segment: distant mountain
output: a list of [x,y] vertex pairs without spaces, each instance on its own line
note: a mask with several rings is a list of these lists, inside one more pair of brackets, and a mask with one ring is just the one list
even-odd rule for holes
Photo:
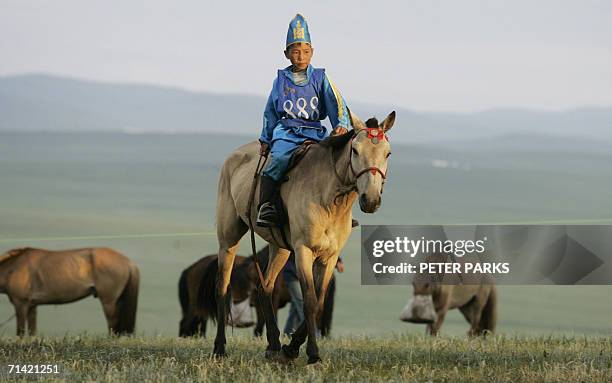
[[[262,113],[265,103],[265,97],[234,94],[219,94],[187,91],[181,89],[139,84],[119,84],[88,81],[45,75],[0,76],[0,131],[122,131],[134,133],[228,133],[258,137],[261,127]],[[566,144],[570,144],[572,139],[579,138],[592,142],[612,143],[612,108],[585,108],[556,112],[516,109],[500,109],[469,113],[450,113],[416,112],[400,108],[354,102],[350,108],[364,119],[376,115],[381,119],[394,108],[398,112],[397,128],[393,130],[392,139],[399,142],[426,143],[443,142],[447,144],[470,141],[489,142],[497,137],[515,137],[521,142],[529,142],[531,135],[544,145],[550,136],[559,137]]]

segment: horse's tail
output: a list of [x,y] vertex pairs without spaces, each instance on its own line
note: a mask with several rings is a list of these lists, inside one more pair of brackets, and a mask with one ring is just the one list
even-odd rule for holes
[[118,323],[115,332],[119,334],[133,334],[135,329],[136,315],[138,301],[139,283],[140,279],[139,270],[136,265],[130,262],[129,271],[129,275],[127,283],[121,295],[118,300]]
[[182,309],[183,317],[186,313],[188,308],[189,302],[188,279],[187,281],[188,268],[182,272],[180,277],[178,286],[179,294],[179,301]]
[[198,308],[204,312],[207,317],[214,321],[217,321],[217,282],[218,262],[216,258],[210,262],[204,271],[198,289],[198,295],[197,304]]
[[497,293],[495,285],[491,285],[491,289],[486,303],[483,310],[480,323],[480,327],[481,331],[491,332],[491,333],[495,331],[496,324],[497,320]]
[[326,296],[324,301],[324,305],[320,320],[320,324],[319,328],[323,337],[329,337],[331,329],[331,324],[333,315],[334,303],[335,292],[336,286],[336,279],[334,275],[330,280]]

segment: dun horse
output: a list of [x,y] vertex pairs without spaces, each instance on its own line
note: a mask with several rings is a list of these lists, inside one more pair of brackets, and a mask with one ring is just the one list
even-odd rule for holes
[[0,293],[6,293],[15,308],[17,323],[17,335],[21,336],[25,333],[26,321],[30,335],[36,334],[36,310],[38,305],[71,303],[91,295],[100,299],[110,333],[129,334],[134,333],[139,285],[139,271],[136,265],[123,255],[108,248],[93,248],[59,251],[51,251],[29,248],[11,250],[0,256]]
[[[459,309],[470,325],[469,336],[486,335],[487,332],[494,332],[497,318],[497,294],[493,278],[487,274],[466,274],[461,277],[457,274],[439,275],[424,274],[415,276],[413,283],[413,296],[409,301],[400,314],[400,320],[415,323],[426,323],[428,333],[434,336],[438,334],[448,310]],[[426,258],[427,262],[441,263],[450,262],[463,264],[467,262],[464,258],[456,258],[449,254],[433,254]]]
[[[182,312],[182,317],[179,327],[179,336],[189,336],[200,335],[205,336],[208,318],[216,322],[217,312],[216,286],[217,274],[217,254],[203,257],[183,271],[179,280],[179,296]],[[231,277],[230,286],[231,303],[230,310],[230,324],[236,327],[248,327],[255,324],[254,336],[259,336],[263,335],[264,319],[263,310],[255,287],[258,278],[254,262],[252,257],[245,258],[237,255]],[[330,334],[334,304],[335,279],[332,277],[325,302],[324,310],[317,327],[324,338]],[[290,303],[290,296],[281,273],[277,279],[272,297],[272,305],[276,316],[277,311]],[[260,264],[268,264],[269,247],[265,246],[256,255]],[[254,324],[252,314],[249,305],[255,308],[256,320]]]
[[495,330],[496,322],[497,297],[495,285],[446,285],[425,283],[421,284],[413,283],[413,297],[402,311],[400,318],[403,321],[415,323],[427,323],[427,330],[429,334],[434,336],[438,334],[448,310],[458,308],[470,325],[469,336],[479,336]]
[[[390,147],[385,133],[392,128],[395,118],[394,111],[380,124],[373,117],[365,124],[351,113],[351,121],[354,129],[343,135],[328,138],[311,148],[302,159],[307,165],[294,167],[288,174],[289,179],[281,186],[280,193],[288,214],[288,225],[284,226],[284,236],[277,227],[272,229],[253,227],[257,234],[270,244],[270,256],[262,285],[267,342],[266,355],[271,358],[279,357],[285,361],[298,358],[300,346],[308,339],[306,350],[309,364],[320,361],[316,337],[316,321],[322,310],[327,289],[340,253],[350,235],[353,203],[358,199],[361,211],[373,214],[380,206]],[[214,355],[226,355],[225,328],[229,295],[228,290],[233,265],[240,240],[249,229],[248,222],[256,222],[257,191],[253,206],[248,210],[251,184],[258,164],[260,144],[254,141],[235,150],[225,161],[220,174],[217,204],[217,235],[219,244],[218,261],[218,319]],[[293,336],[289,345],[284,346],[281,353],[280,334],[274,318],[271,298],[277,277],[289,257],[291,249],[295,251],[296,265],[303,293],[305,320]],[[288,239],[289,243],[284,243],[283,237]]]

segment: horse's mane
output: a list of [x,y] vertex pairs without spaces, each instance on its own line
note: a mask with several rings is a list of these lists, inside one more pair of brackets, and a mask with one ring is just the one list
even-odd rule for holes
[[[323,140],[318,143],[324,147],[330,147],[334,149],[342,148],[355,136],[357,132],[355,129],[351,129],[351,130],[344,134],[335,136],[329,136]],[[374,116],[365,122],[365,126],[368,128],[374,128],[379,127],[379,122]]]
[[342,135],[333,136],[329,136],[323,140],[318,143],[324,147],[329,147],[335,149],[341,148],[345,146],[355,135],[356,131],[353,129]]
[[8,260],[20,255],[30,248],[25,247],[27,248],[19,248],[10,250],[1,255],[0,256],[0,264]]

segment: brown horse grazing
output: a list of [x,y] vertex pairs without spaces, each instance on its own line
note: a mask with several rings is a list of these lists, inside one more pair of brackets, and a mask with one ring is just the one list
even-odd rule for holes
[[[182,272],[179,281],[179,299],[183,315],[179,327],[179,336],[189,336],[200,335],[205,336],[208,319],[216,321],[216,298],[215,289],[217,273],[217,255],[213,254],[203,257]],[[248,327],[253,325],[254,321],[249,304],[251,293],[254,289],[257,275],[254,267],[249,259],[241,256],[236,256],[234,269],[231,278],[231,307],[230,317],[234,326],[239,327]]]
[[[205,256],[182,272],[179,281],[179,298],[183,315],[179,327],[179,336],[206,335],[206,328],[208,319],[215,321],[217,316],[216,305],[217,254]],[[253,325],[253,317],[248,305],[254,307],[256,312],[256,319],[254,335],[259,336],[263,335],[264,320],[263,309],[259,301],[256,286],[258,277],[252,257],[247,258],[237,255],[235,259],[235,266],[232,272],[230,286],[230,292],[232,299],[230,309],[230,323],[237,327],[248,327]],[[329,336],[333,312],[335,285],[335,278],[331,279],[323,314],[318,325],[322,336]],[[272,303],[276,317],[279,308],[285,307],[290,301],[290,296],[281,273],[277,279],[272,297]],[[257,252],[258,262],[265,265],[268,261],[269,247],[267,246]]]
[[447,285],[428,283],[413,283],[413,297],[407,304],[400,314],[400,319],[407,322],[418,323],[427,323],[428,333],[434,336],[438,334],[448,310],[458,308],[470,325],[469,336],[479,336],[495,330],[497,314],[497,295],[495,285],[491,284],[469,285]]
[[136,265],[123,255],[111,249],[105,248],[91,248],[57,251],[28,248],[9,250],[0,256],[0,293],[7,293],[15,308],[17,320],[17,336],[25,334],[26,317],[30,335],[36,334],[36,307],[42,304],[59,304],[70,303],[84,298],[92,294],[100,299],[108,324],[110,334],[130,334],[134,333],[139,285],[139,271]]
[[[288,179],[279,189],[289,221],[283,228],[284,235],[276,228],[254,227],[255,232],[270,244],[270,257],[265,273],[262,290],[268,347],[265,356],[290,360],[298,357],[300,347],[308,337],[307,347],[308,363],[320,362],[316,336],[317,317],[321,314],[329,283],[341,251],[350,235],[353,203],[358,199],[361,210],[372,214],[380,207],[383,184],[386,174],[390,146],[385,134],[394,125],[395,115],[393,111],[380,125],[373,117],[365,124],[354,115],[350,114],[354,129],[345,134],[327,138],[318,144],[312,145],[299,164],[288,172]],[[249,209],[250,187],[259,162],[260,142],[254,141],[235,150],[225,161],[220,174],[216,214],[217,222],[219,280],[217,287],[217,330],[213,354],[223,356],[226,352],[225,330],[231,273],[240,240],[249,229],[248,222],[256,222],[259,191],[255,191],[255,199]],[[277,277],[289,257],[291,249],[295,252],[296,266],[303,294],[305,320],[293,335],[290,344],[283,347],[281,354],[280,333],[275,320],[271,298]],[[284,236],[290,242],[285,245]]]

